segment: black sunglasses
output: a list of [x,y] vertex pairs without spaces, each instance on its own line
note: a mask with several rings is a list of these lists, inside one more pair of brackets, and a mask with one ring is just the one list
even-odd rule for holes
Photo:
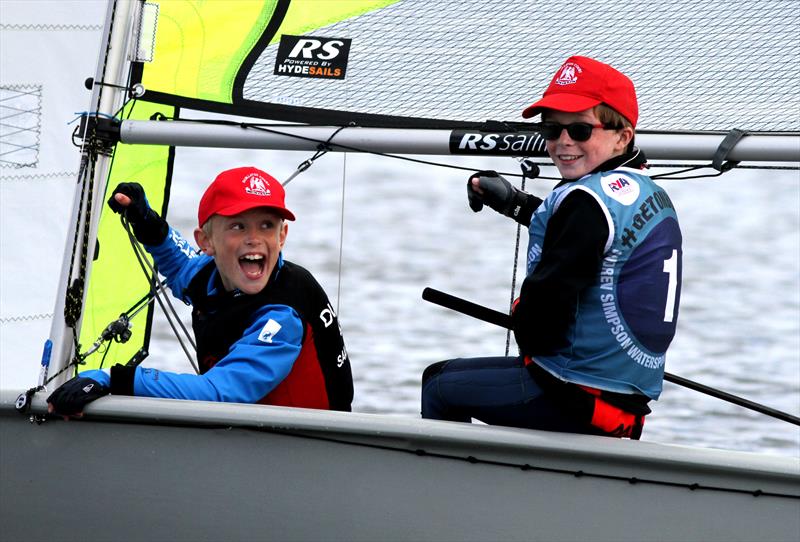
[[545,140],[551,141],[556,140],[561,136],[562,130],[566,129],[569,137],[575,141],[582,142],[589,140],[591,138],[594,128],[601,128],[607,130],[615,130],[620,128],[604,124],[592,124],[584,122],[577,122],[565,125],[555,122],[546,121],[538,124],[535,129],[543,136]]

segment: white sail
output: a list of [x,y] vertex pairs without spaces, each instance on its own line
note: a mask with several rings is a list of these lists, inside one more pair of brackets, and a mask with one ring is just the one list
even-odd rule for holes
[[0,157],[0,388],[22,388],[35,384],[45,341],[49,337],[69,223],[76,219],[71,214],[80,157],[70,140],[79,113],[87,107],[90,94],[83,81],[93,75],[96,67],[106,7],[103,2],[3,0],[0,4]]

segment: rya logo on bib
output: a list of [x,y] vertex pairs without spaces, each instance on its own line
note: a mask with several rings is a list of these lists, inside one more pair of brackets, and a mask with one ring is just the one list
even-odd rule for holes
[[608,196],[624,205],[631,205],[638,199],[640,192],[640,187],[637,181],[627,175],[616,173],[611,173],[613,174],[602,177],[601,183],[604,193]]
[[270,318],[269,320],[262,329],[257,339],[262,342],[271,343],[273,339],[281,329],[281,325],[277,322]]

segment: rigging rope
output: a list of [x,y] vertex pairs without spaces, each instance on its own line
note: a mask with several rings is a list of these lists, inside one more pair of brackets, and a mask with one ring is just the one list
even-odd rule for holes
[[[77,214],[64,303],[64,317],[66,326],[72,330],[74,357],[61,369],[47,379],[44,386],[63,373],[71,367],[75,367],[76,375],[78,366],[85,363],[85,357],[100,349],[101,343],[113,339],[119,342],[126,342],[127,338],[119,341],[119,334],[111,333],[111,327],[120,320],[110,323],[90,350],[81,355],[77,325],[82,315],[85,290],[85,280],[87,271],[89,240],[94,202],[94,183],[97,170],[97,160],[101,155],[110,156],[110,163],[105,181],[106,187],[110,178],[114,160],[113,148],[98,136],[96,119],[100,117],[113,119],[117,119],[131,101],[135,103],[136,93],[129,89],[125,99],[116,112],[112,115],[95,111],[78,113],[83,122],[74,129],[72,136],[73,144],[80,148],[81,160],[78,175],[78,181],[81,185],[81,192],[78,209],[84,209]],[[101,104],[103,87],[127,88],[116,85],[98,83],[97,105]],[[76,143],[75,136],[81,136],[80,144]],[[132,115],[133,105],[128,112],[127,119]],[[130,68],[127,75],[128,84],[131,79]],[[75,268],[76,258],[78,262],[77,278]],[[108,48],[106,48],[105,67],[108,57]],[[95,252],[98,247],[95,240]],[[107,353],[105,349],[103,362]]]
[[[511,295],[509,307],[509,314],[512,312],[515,299],[517,270],[518,271],[519,252],[521,236],[522,224],[517,224],[511,287]],[[537,165],[528,159],[522,158],[519,163],[522,172],[521,191],[525,190],[526,179],[534,179],[539,178],[540,169]],[[509,356],[512,330],[510,327],[506,332],[506,341],[505,356]]]
[[299,164],[295,172],[292,173],[282,184],[284,187],[290,183],[294,178],[308,169],[312,165],[314,161],[322,156],[331,150],[330,144],[333,139],[341,130],[346,127],[342,126],[337,129],[325,142],[319,142],[316,152],[312,157]]
[[[521,234],[522,225],[517,222],[516,229],[516,234],[514,255],[509,306],[509,314],[513,308],[515,298],[516,282]],[[509,356],[511,341],[512,330],[510,328],[506,330],[506,336],[505,357]],[[525,167],[522,163],[521,166],[523,172],[520,190],[525,191],[525,182],[527,177],[525,174]]]
[[[155,299],[159,304],[174,334],[196,374],[199,374],[199,369],[191,353],[184,343],[185,338],[196,353],[196,344],[188,330],[182,321],[164,288],[164,282],[157,280],[157,273],[141,246],[131,231],[130,224],[121,216],[121,221],[127,233],[137,260],[151,288],[150,293],[145,297],[148,305]],[[177,327],[181,328],[182,334],[178,331]]]
[[[342,167],[342,189],[341,200],[340,223],[339,256],[338,254],[338,274],[336,312],[337,316],[340,312],[341,286],[342,274],[344,223],[345,193],[346,179],[346,166],[347,152],[344,152]],[[284,187],[296,177],[307,170],[316,160],[331,150],[330,144],[336,135],[346,127],[341,126],[324,142],[319,142],[315,154],[310,158],[300,163],[297,168],[282,184]]]

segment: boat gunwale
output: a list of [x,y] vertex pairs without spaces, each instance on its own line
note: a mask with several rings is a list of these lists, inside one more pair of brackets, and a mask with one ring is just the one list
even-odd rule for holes
[[[642,481],[709,489],[800,498],[800,458],[613,438],[431,420],[382,414],[341,412],[259,405],[137,397],[107,396],[87,406],[84,419],[71,423],[112,422],[189,427],[256,430],[408,452],[420,455],[510,466],[527,470],[540,470],[625,479],[631,483]],[[0,414],[22,416],[12,411],[19,393],[11,390],[0,390]],[[47,413],[45,392],[32,397],[29,414],[42,417]],[[60,423],[58,418],[50,415],[48,423]],[[662,480],[653,480],[654,470]]]

